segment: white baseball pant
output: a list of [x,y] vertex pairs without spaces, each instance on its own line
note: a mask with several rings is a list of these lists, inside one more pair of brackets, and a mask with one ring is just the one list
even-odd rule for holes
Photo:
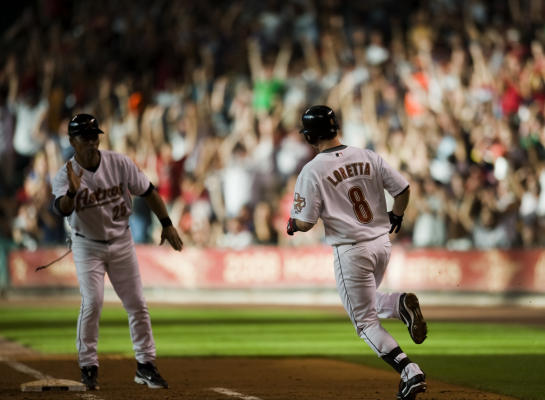
[[76,235],[72,235],[72,249],[76,266],[81,296],[81,305],[78,320],[76,345],[78,352],[78,360],[80,367],[98,365],[97,347],[99,330],[99,321],[103,303],[105,272],[107,274],[128,315],[130,333],[136,360],[141,363],[155,360],[156,352],[147,305],[144,298],[138,264],[131,232],[127,229],[121,236],[113,240],[109,244],[96,242]]
[[373,240],[351,244],[334,246],[334,264],[337,289],[346,310],[358,334],[373,350],[380,358],[399,346],[397,342],[381,325],[380,319],[389,318],[399,318],[399,299],[402,293],[382,293],[377,290],[383,278],[389,261],[391,250],[391,243],[387,234]]

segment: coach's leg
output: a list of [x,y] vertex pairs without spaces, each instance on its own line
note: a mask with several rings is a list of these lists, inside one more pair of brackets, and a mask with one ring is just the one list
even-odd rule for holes
[[151,322],[146,302],[143,293],[142,284],[136,255],[133,242],[128,230],[128,236],[115,242],[111,247],[111,252],[112,258],[107,267],[108,276],[128,315],[130,333],[136,360],[140,363],[144,363],[155,360],[156,356],[156,349],[152,331]]
[[102,259],[104,252],[102,245],[91,244],[84,240],[75,240],[72,245],[72,249],[77,272],[79,287],[81,295],[81,305],[77,323],[77,332],[76,345],[78,353],[78,360],[80,367],[99,365],[97,352],[97,348],[99,329],[99,321],[103,303],[104,289],[104,277],[105,271]]

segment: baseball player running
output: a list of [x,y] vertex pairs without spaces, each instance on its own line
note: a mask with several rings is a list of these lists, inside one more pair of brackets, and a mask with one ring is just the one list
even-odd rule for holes
[[[301,132],[305,138],[319,153],[303,167],[296,182],[293,205],[286,232],[291,235],[298,231],[309,231],[320,217],[324,223],[326,243],[333,245],[336,285],[344,306],[358,334],[378,356],[393,367],[401,376],[398,399],[414,399],[417,393],[426,391],[425,374],[401,349],[396,341],[382,326],[379,319],[386,318],[399,318],[407,325],[412,340],[419,345],[427,336],[427,327],[422,315],[417,297],[411,293],[382,293],[377,290],[384,276],[390,256],[391,244],[388,233],[399,231],[409,198],[409,184],[401,174],[393,169],[378,155],[372,151],[342,145],[337,134],[339,128],[333,109],[322,105],[315,105],[306,110],[302,116],[303,128]],[[385,188],[394,198],[393,209],[388,213],[384,193]]]
[[110,151],[99,150],[99,134],[103,133],[94,117],[87,114],[78,114],[70,120],[68,130],[70,142],[75,151],[74,157],[66,163],[56,175],[52,187],[55,198],[55,209],[68,218],[71,229],[72,248],[81,294],[81,305],[78,320],[76,345],[82,381],[89,390],[97,390],[98,365],[97,348],[100,315],[103,303],[104,277],[106,272],[128,315],[130,332],[137,363],[135,382],[153,388],[168,388],[168,384],[160,375],[155,365],[156,352],[148,309],[143,295],[142,284],[132,236],[129,229],[129,217],[131,213],[131,195],[142,196],[162,223],[161,245],[166,239],[176,251],[181,251],[183,244],[168,215],[164,202],[142,171],[126,156]]

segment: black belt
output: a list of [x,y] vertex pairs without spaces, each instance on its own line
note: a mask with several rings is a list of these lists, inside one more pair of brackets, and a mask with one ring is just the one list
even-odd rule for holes
[[[79,237],[85,238],[94,242],[100,243],[103,244],[111,244],[115,239],[116,241],[117,237],[109,240],[103,240],[87,238],[87,237],[77,232],[75,232],[75,235]],[[126,229],[129,229],[129,226],[127,226]]]

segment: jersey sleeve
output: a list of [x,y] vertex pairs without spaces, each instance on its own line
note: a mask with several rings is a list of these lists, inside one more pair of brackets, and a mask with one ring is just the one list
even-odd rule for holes
[[125,156],[124,161],[127,173],[127,186],[129,190],[132,195],[141,196],[148,190],[150,186],[150,182],[146,175],[139,168],[130,158]]
[[295,190],[290,217],[306,222],[314,224],[319,220],[321,205],[322,201],[320,192],[316,180],[312,179],[312,176],[304,169],[298,177],[295,187]]
[[398,196],[400,194],[408,188],[409,183],[405,177],[395,169],[390,166],[381,156],[377,155],[379,168],[383,179],[383,184],[388,193],[394,197]]

